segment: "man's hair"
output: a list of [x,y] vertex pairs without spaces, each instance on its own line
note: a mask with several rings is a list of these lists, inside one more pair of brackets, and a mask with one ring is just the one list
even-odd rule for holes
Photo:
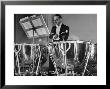
[[56,14],[53,16],[58,16],[60,20],[61,18],[62,20],[62,16],[60,14]]

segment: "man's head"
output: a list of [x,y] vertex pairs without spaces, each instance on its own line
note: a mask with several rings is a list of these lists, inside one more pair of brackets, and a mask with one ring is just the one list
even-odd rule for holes
[[58,25],[59,27],[60,23],[62,23],[62,16],[59,14],[55,14],[53,17],[53,23],[54,25]]

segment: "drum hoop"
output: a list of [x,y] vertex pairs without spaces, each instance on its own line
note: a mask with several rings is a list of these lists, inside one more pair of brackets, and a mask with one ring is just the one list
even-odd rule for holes
[[53,44],[57,44],[64,43],[83,43],[87,41],[75,40],[77,41],[65,41],[53,42]]
[[21,44],[15,43],[17,44],[13,44],[16,46],[17,45],[23,46],[21,45],[32,46],[39,46],[39,44],[29,44],[25,43]]

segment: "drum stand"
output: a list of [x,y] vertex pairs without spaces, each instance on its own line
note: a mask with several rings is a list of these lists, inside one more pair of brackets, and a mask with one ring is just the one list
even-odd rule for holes
[[89,41],[88,45],[89,43],[89,51],[87,51],[88,46],[87,45],[86,43],[86,50],[87,54],[86,52],[87,56],[86,59],[86,63],[84,67],[84,72],[83,70],[82,76],[84,76],[88,63],[88,61],[90,57],[91,45]]
[[57,68],[57,66],[54,60],[52,59],[54,59],[51,54],[50,57],[53,63],[55,70],[55,75],[56,73],[58,77],[59,74]]
[[[65,66],[65,76],[67,76],[67,61],[66,54],[68,50],[69,50],[71,46],[70,47],[70,43],[69,42],[69,46],[67,50],[66,49],[66,42],[64,41],[60,42],[62,43],[64,47],[63,48],[62,50],[61,46],[59,47],[63,55],[63,58]],[[61,45],[61,44],[60,43],[60,45]]]
[[[41,54],[40,52],[39,59],[36,71],[36,75],[38,75],[39,68],[40,64]],[[34,34],[35,29],[33,25],[33,46],[34,44],[34,37],[35,39]],[[32,56],[33,62],[33,69],[34,67],[34,56]],[[39,48],[38,49],[40,50],[40,46],[38,46]],[[33,54],[32,53],[32,55],[33,55]],[[34,71],[33,70],[33,72],[34,72]]]
[[[49,48],[49,45],[51,46],[51,44],[50,44],[46,45],[48,46],[49,54],[48,59],[49,57],[52,61],[55,69],[55,75],[56,73],[58,77],[59,74],[57,68],[57,67],[55,60],[54,55],[53,51],[54,53],[53,47],[51,48]],[[53,44],[52,46],[54,46]]]
[[[74,58],[74,62],[79,62],[78,57],[78,50],[77,52],[78,48],[78,45],[76,40],[74,43],[74,53],[75,57]],[[75,75],[74,70],[72,74],[73,74],[73,77]],[[74,64],[74,68],[75,66],[77,64]]]
[[[18,52],[15,48],[14,52],[15,50],[15,54],[17,58],[17,60],[18,72],[19,76],[21,74],[20,71],[19,60],[18,56],[21,49],[21,45],[18,46]],[[16,44],[15,43],[15,45],[16,45]]]
[[[41,53],[40,51],[39,58],[38,63],[36,71],[36,75],[38,75],[38,73],[40,65]],[[40,46],[38,46],[39,48],[38,49],[40,50]]]

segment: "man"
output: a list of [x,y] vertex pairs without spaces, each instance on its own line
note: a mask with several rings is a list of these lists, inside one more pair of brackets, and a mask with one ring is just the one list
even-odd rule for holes
[[53,39],[53,41],[67,41],[69,34],[69,27],[63,24],[62,21],[62,16],[59,14],[55,14],[53,17],[53,24],[54,26],[52,28],[51,33],[49,37],[51,39]]
[[[53,17],[53,25],[49,38],[52,39],[54,40],[52,41],[67,41],[69,34],[69,27],[63,24],[62,21],[62,16],[59,14],[55,14]],[[65,68],[62,68],[58,67],[58,70],[61,70],[58,72],[65,73]],[[60,58],[58,62],[61,60]],[[51,64],[51,63],[50,62],[50,64]]]

